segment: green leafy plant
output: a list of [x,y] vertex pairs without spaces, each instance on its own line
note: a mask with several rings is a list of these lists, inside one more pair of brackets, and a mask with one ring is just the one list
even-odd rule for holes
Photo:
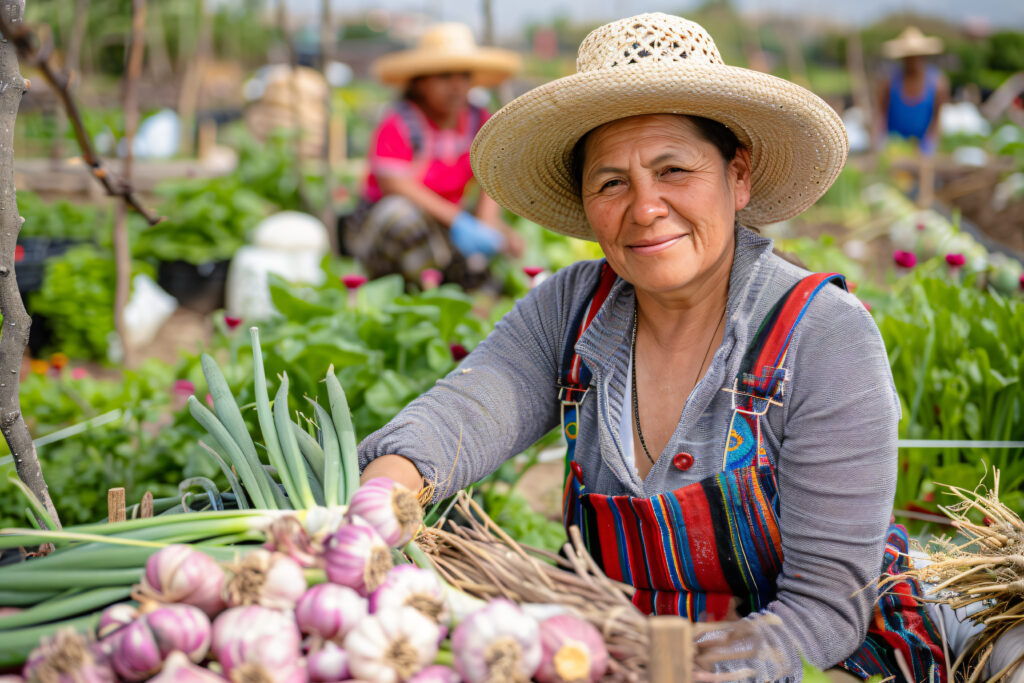
[[[29,296],[29,314],[46,316],[53,333],[52,350],[60,351],[73,359],[105,359],[107,354],[108,337],[114,329],[113,310],[116,273],[112,252],[92,245],[83,245],[71,249],[62,255],[47,262],[41,290]],[[145,264],[134,264],[134,272],[153,273]]]
[[53,239],[69,239],[83,241],[98,241],[98,237],[109,233],[111,219],[109,213],[101,210],[94,205],[74,203],[64,200],[49,202],[45,201],[36,194],[29,191],[18,191],[17,198],[19,213],[26,220],[18,238],[37,237]]

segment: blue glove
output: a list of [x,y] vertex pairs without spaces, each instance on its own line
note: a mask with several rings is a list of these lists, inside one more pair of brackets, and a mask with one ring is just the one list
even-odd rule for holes
[[455,218],[450,227],[450,238],[457,249],[466,257],[479,253],[489,257],[494,255],[504,245],[505,239],[501,233],[467,212],[461,212]]

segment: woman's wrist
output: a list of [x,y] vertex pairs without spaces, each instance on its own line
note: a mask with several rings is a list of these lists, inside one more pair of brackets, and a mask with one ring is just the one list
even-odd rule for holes
[[414,492],[418,492],[424,487],[424,479],[413,462],[403,456],[395,454],[387,454],[370,461],[361,474],[361,483],[377,477],[386,477],[404,486]]

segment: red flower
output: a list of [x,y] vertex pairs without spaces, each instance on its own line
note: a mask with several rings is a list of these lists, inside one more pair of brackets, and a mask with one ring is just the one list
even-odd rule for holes
[[360,274],[349,274],[341,276],[341,281],[348,290],[353,291],[357,289],[367,282],[367,277]]
[[1024,274],[1021,274],[1019,281],[1020,288],[1023,292],[1024,290]]
[[176,395],[186,397],[195,393],[195,387],[194,383],[186,379],[179,379],[174,382],[173,389],[173,393]]
[[233,316],[225,315],[224,317],[224,321],[228,329],[232,331],[236,329],[242,322],[242,318]]
[[85,368],[79,367],[77,368],[73,368],[71,372],[71,378],[74,380],[80,380],[89,377],[88,371]]
[[525,266],[522,270],[528,277],[533,278],[543,272],[543,268],[536,266]]
[[966,261],[964,254],[954,253],[949,253],[951,254],[946,254],[945,259],[948,265],[956,268],[964,266]]
[[871,305],[867,302],[863,300],[861,300],[861,302],[865,309],[869,312],[871,311]]
[[25,251],[23,245],[16,245],[14,260],[16,263],[21,261],[24,259]]
[[67,355],[62,352],[58,352],[51,355],[50,362],[52,367],[59,371],[68,365],[69,359]]
[[900,250],[895,250],[893,256],[894,260],[897,266],[904,268],[913,268],[917,262],[917,256],[912,252]]
[[468,352],[466,348],[461,344],[457,343],[450,344],[450,349],[453,359],[458,362],[468,356]]
[[850,293],[854,293],[856,291],[858,286],[857,283],[851,280],[846,280],[847,289]]
[[440,270],[432,268],[422,270],[421,275],[421,283],[424,289],[431,289],[440,285],[443,280],[443,274]]
[[915,228],[919,231],[924,231],[926,226],[923,222],[918,222]]
[[934,493],[933,491],[929,491],[924,494],[922,498],[924,502],[928,502],[929,503],[934,502]]

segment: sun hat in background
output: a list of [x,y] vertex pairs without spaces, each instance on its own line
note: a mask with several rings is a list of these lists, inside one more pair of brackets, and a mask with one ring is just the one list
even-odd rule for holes
[[913,26],[907,26],[897,37],[882,44],[882,54],[889,59],[900,59],[913,56],[926,56],[940,54],[943,50],[943,43],[940,38],[932,36],[926,36],[917,28]]
[[431,25],[419,39],[415,47],[384,55],[373,63],[371,70],[375,77],[387,84],[403,86],[414,77],[450,72],[470,71],[473,76],[473,84],[477,86],[493,86],[515,74],[521,68],[521,57],[511,50],[478,46],[468,25],[457,22],[445,22]]
[[606,122],[637,115],[659,113],[687,114],[709,118],[726,125],[752,153],[752,183],[750,203],[737,214],[742,224],[758,226],[790,218],[812,205],[832,184],[845,163],[848,147],[845,128],[838,114],[818,96],[789,81],[756,71],[725,65],[710,35],[700,25],[679,17],[653,12],[606,24],[589,34],[578,49],[577,73],[539,86],[510,102],[487,121],[472,144],[471,156],[474,173],[484,191],[507,209],[557,232],[594,241],[570,172],[573,145],[585,134]]

